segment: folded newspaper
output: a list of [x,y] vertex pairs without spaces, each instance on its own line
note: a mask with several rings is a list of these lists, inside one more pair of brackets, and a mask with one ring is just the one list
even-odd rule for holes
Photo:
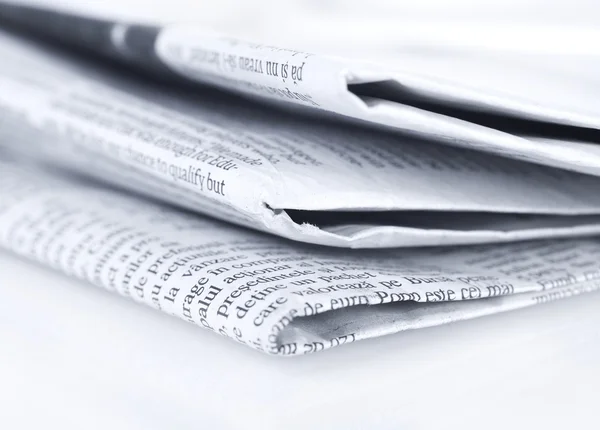
[[575,80],[548,74],[545,88],[523,85],[523,92],[437,77],[424,70],[401,71],[383,65],[324,56],[243,41],[188,26],[141,26],[0,2],[0,140],[0,246],[229,337],[270,354],[292,355],[313,352],[364,338],[511,310],[600,288],[600,218],[600,108],[597,78]]

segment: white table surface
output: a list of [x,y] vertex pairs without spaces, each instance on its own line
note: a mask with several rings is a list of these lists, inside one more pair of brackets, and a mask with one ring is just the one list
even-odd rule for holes
[[600,428],[597,406],[600,369],[600,294],[592,294],[519,311],[430,329],[420,330],[357,343],[310,356],[286,359],[267,356],[174,318],[0,252],[0,429],[301,429],[532,428]]

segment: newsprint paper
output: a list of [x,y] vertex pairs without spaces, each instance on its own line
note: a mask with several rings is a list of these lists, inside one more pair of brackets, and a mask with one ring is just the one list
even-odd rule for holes
[[[553,96],[533,89],[518,96],[489,87],[471,88],[464,82],[434,78],[421,71],[395,71],[380,65],[321,56],[219,36],[189,26],[143,27],[0,4],[9,24],[54,23],[47,34],[53,45],[4,30],[0,31],[0,247],[174,315],[269,354],[294,355],[318,351],[368,337],[477,317],[592,291],[600,287],[600,202],[599,103],[590,80],[565,84],[556,76]],[[100,31],[78,34],[65,42],[64,32],[79,28],[63,24],[96,25]],[[79,54],[63,49],[78,44]],[[97,37],[96,46],[85,37]]]
[[283,240],[248,231],[150,202],[77,178],[49,174],[38,168],[4,162],[0,179],[0,245],[7,249],[176,316],[270,354],[293,355],[317,351],[369,337],[440,324],[537,304],[600,288],[600,239],[525,242],[503,245],[378,250],[353,253],[333,248],[293,245]]

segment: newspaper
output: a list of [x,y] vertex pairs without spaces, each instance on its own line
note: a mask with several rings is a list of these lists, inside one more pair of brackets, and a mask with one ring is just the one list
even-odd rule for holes
[[[579,97],[577,105],[534,89],[517,97],[492,87],[474,88],[419,71],[391,71],[382,66],[245,42],[179,25],[159,27],[123,24],[0,3],[1,23],[18,24],[32,32],[25,37],[0,29],[0,247],[272,354],[293,355],[314,352],[368,337],[450,322],[528,306],[594,290],[600,286],[600,240],[600,203],[597,147],[599,119],[590,78],[580,93],[557,76],[555,84]],[[35,41],[29,36],[42,33],[53,43]],[[79,54],[63,48],[76,44]]]
[[[479,54],[474,58],[464,53],[452,53],[456,60],[450,65],[435,55],[424,56],[406,55],[387,64],[310,53],[288,47],[257,43],[208,31],[193,25],[174,24],[155,27],[126,22],[114,22],[0,2],[1,20],[39,34],[134,66],[146,72],[164,74],[169,70],[184,78],[232,91],[256,99],[295,107],[318,116],[334,116],[369,125],[425,138],[430,141],[490,152],[499,155],[595,175],[600,175],[600,149],[592,144],[600,139],[600,111],[596,96],[600,83],[593,71],[600,66],[600,57],[592,55],[561,57],[518,57],[507,60]],[[546,140],[538,139],[540,132]]]
[[[407,70],[389,68],[384,65],[323,56],[267,45],[248,42],[226,36],[208,33],[194,26],[173,25],[162,28],[157,37],[156,50],[158,57],[175,71],[189,78],[260,98],[280,100],[424,137],[448,144],[486,151],[505,156],[598,175],[600,150],[595,146],[586,144],[587,138],[599,140],[600,109],[590,88],[599,89],[598,79],[579,76],[545,73],[541,83],[534,70],[528,70],[529,64],[517,63],[508,74],[506,64],[495,65],[488,58],[486,70],[480,70],[476,81],[468,70],[472,64],[465,60],[463,67],[448,76],[448,70],[436,73],[412,60]],[[541,124],[580,127],[587,133],[572,131],[583,140],[565,145],[560,139],[549,145],[529,137]],[[531,120],[528,126],[513,132],[507,119]],[[502,71],[504,91],[485,83],[498,83],[498,68]],[[600,65],[597,60],[591,66],[596,68]]]
[[528,306],[600,289],[600,239],[526,242],[482,247],[397,249],[370,251],[352,254],[340,249],[291,244],[281,239],[241,229],[128,195],[83,179],[52,173],[14,161],[0,163],[0,246],[81,279],[118,293],[267,353],[287,356],[315,352],[369,337],[440,324]]
[[600,184],[600,178],[429,143],[424,141],[306,119],[257,107],[219,94],[202,93],[192,96],[116,75],[97,64],[82,62],[5,34],[0,37],[0,106],[3,138],[0,144],[8,149],[57,164],[202,213],[300,241],[333,246],[358,248],[477,243],[591,234],[600,232],[600,195],[594,192]]

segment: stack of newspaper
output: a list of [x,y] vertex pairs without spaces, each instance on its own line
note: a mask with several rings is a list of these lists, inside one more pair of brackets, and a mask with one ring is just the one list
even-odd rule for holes
[[0,4],[0,243],[0,247],[181,318],[269,354],[296,355],[318,351],[365,338],[456,321],[547,302],[600,288],[600,188],[600,83],[592,61],[582,68],[553,64],[502,64],[493,79],[468,79],[413,65],[404,69],[369,62],[318,55],[287,48],[249,42],[188,25],[154,26],[118,22],[11,4]]

